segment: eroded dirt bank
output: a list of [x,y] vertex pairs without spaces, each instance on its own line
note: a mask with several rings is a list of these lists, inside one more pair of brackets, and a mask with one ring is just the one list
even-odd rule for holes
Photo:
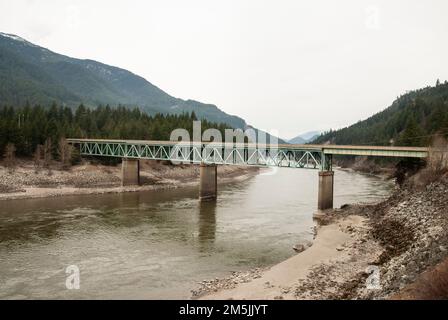
[[422,273],[438,264],[438,268],[446,268],[448,264],[444,263],[448,256],[448,178],[445,174],[434,181],[423,186],[415,183],[397,191],[387,200],[377,204],[365,205],[352,205],[326,212],[320,219],[316,238],[311,247],[287,260],[265,270],[257,270],[241,273],[235,273],[229,278],[203,282],[198,289],[192,291],[193,298],[212,299],[384,299],[406,297],[412,297],[408,290],[420,291]]
[[[11,171],[0,165],[0,200],[50,197],[79,194],[94,194],[128,192],[173,188],[199,185],[199,166],[193,165],[172,165],[165,163],[153,161],[141,161],[140,173],[141,179],[141,186],[131,187],[121,187],[121,165],[113,166],[107,166],[99,164],[93,164],[87,161],[79,165],[74,166],[67,170],[54,166],[51,170],[42,168],[36,170],[31,161],[19,160],[14,170]],[[243,180],[258,173],[259,168],[234,166],[218,166],[219,183],[228,183],[234,181]]]

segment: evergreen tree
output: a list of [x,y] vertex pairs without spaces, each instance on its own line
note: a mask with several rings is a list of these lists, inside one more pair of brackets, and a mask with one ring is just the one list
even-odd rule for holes
[[411,116],[408,121],[405,129],[397,142],[397,145],[402,146],[421,146],[423,145],[424,137],[424,133],[420,126],[418,124],[413,116]]
[[[61,145],[57,143],[64,137],[83,138],[154,140],[169,140],[171,132],[178,128],[186,128],[192,137],[193,121],[197,119],[195,114],[168,115],[158,114],[152,116],[141,112],[138,108],[130,109],[121,106],[114,108],[107,106],[100,106],[95,109],[88,109],[82,104],[73,111],[69,108],[53,104],[48,108],[37,105],[33,107],[29,106],[12,108],[6,106],[0,109],[0,155],[4,154],[7,144],[12,142],[17,150],[17,155],[28,157],[38,154],[44,158],[44,165],[48,165],[51,159],[55,157],[61,160]],[[224,130],[229,127],[224,124],[213,123],[202,119],[202,129],[217,128],[224,135]]]

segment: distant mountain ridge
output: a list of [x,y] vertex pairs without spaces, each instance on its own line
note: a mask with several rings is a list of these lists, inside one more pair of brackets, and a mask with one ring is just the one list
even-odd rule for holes
[[321,133],[320,131],[310,131],[297,136],[289,140],[288,139],[288,143],[293,144],[305,144],[311,142],[319,137]]
[[82,60],[55,53],[45,48],[33,44],[18,36],[0,32],[0,105],[20,106],[26,103],[47,105],[53,102],[62,103],[73,107],[83,103],[88,106],[96,107],[100,104],[109,104],[113,106],[120,104],[130,107],[138,106],[144,111],[150,114],[160,113],[169,114],[180,114],[186,112],[190,113],[194,111],[198,118],[202,118],[219,123],[224,123],[232,127],[245,129],[247,125],[242,118],[225,113],[213,104],[206,104],[192,100],[183,100],[171,96],[145,79],[126,70],[91,60]]

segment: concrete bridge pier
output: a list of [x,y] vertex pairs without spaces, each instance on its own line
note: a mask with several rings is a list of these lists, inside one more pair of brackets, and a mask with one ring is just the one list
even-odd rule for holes
[[200,184],[199,197],[201,201],[211,201],[216,200],[217,196],[217,164],[210,164],[201,163],[200,168]]
[[333,201],[334,179],[334,171],[319,171],[318,202],[318,209],[322,210],[333,209]]
[[140,163],[138,159],[123,158],[122,161],[122,186],[132,186],[139,185],[140,183],[140,173],[139,175],[140,167]]

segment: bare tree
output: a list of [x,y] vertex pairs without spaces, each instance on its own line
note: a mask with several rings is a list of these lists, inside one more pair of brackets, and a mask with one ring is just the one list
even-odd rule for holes
[[10,143],[9,143],[6,145],[4,157],[5,159],[5,167],[7,167],[10,173],[14,171],[16,165],[15,156],[16,149],[14,144]]
[[440,178],[444,174],[448,171],[448,144],[446,140],[443,136],[439,135],[435,136],[429,149],[428,156],[426,160],[426,167],[422,170],[414,177],[413,181],[414,185],[418,187],[422,187],[426,186]]
[[52,173],[50,165],[51,165],[52,157],[52,143],[51,138],[47,138],[47,139],[44,144],[43,148],[44,162],[44,167],[48,169],[48,174],[51,175]]
[[58,152],[60,160],[64,169],[68,169],[71,165],[72,155],[72,147],[71,145],[67,143],[66,139],[62,137],[59,141],[58,148]]
[[39,173],[40,168],[42,165],[42,156],[43,146],[41,145],[37,145],[36,150],[35,150],[33,158],[34,158],[34,164],[36,174],[38,171]]
[[441,173],[448,169],[448,144],[446,140],[443,136],[439,135],[434,137],[432,144],[429,150],[428,167],[435,173]]

